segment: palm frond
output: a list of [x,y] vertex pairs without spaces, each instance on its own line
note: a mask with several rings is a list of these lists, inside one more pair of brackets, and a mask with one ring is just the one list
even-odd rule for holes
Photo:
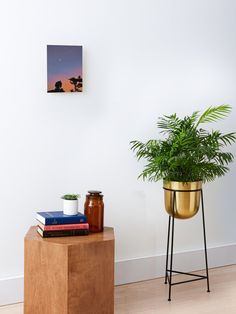
[[199,117],[199,111],[195,111],[195,113],[194,111],[190,117],[191,120],[194,124],[196,122],[198,117]]
[[217,162],[222,165],[226,164],[227,165],[231,162],[233,161],[234,157],[232,153],[226,152],[219,152],[215,155],[214,160]]
[[235,132],[231,132],[231,133],[221,135],[220,138],[220,139],[224,144],[225,145],[230,144],[230,145],[234,142],[236,142],[236,134]]
[[180,123],[180,119],[177,117],[176,113],[169,116],[165,115],[163,117],[159,118],[159,121],[157,123],[157,127],[163,130],[160,132],[163,133],[173,132],[179,124]]
[[202,114],[197,122],[196,127],[200,124],[203,123],[210,123],[215,122],[226,117],[231,111],[232,107],[230,105],[226,104],[222,105],[212,107],[212,106],[210,107]]

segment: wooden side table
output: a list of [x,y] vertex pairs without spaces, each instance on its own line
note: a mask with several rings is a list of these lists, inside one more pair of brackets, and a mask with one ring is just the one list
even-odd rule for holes
[[31,227],[25,237],[25,243],[24,252],[25,256],[24,273],[24,314],[114,314],[114,235],[113,228],[105,227],[104,232],[91,234],[88,236],[84,236],[53,238],[41,238],[38,234],[35,227]]

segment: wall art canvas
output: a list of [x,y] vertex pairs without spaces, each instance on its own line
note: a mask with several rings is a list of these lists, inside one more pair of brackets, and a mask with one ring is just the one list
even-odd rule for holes
[[83,90],[82,60],[82,46],[56,45],[47,45],[47,75],[48,83],[47,89],[48,93],[67,92],[82,92]]

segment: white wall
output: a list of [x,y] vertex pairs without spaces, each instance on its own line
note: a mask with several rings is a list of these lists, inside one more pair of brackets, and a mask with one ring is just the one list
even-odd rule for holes
[[[144,164],[138,163],[130,149],[129,141],[133,139],[145,140],[156,136],[157,132],[155,124],[158,116],[175,112],[181,115],[188,114],[195,110],[201,110],[210,105],[229,103],[234,107],[231,117],[216,126],[225,131],[235,130],[236,106],[236,19],[236,2],[232,0],[118,0],[72,0],[67,2],[59,0],[23,1],[9,0],[1,3],[0,20],[1,37],[0,78],[1,89],[0,114],[0,180],[1,202],[0,237],[0,278],[23,275],[23,237],[30,225],[35,223],[34,219],[36,210],[55,210],[61,208],[60,196],[67,192],[77,192],[83,195],[82,204],[88,189],[101,189],[104,193],[106,225],[114,226],[116,233],[116,261],[161,255],[165,252],[167,216],[163,209],[162,183],[148,183],[136,179]],[[208,242],[209,247],[229,245],[236,242],[234,196],[235,163],[227,176],[205,186],[205,200]],[[47,44],[65,44],[84,45],[84,80],[85,86],[83,94],[46,94],[46,48]],[[176,251],[182,251],[202,248],[200,216],[186,222],[178,222],[176,232]]]

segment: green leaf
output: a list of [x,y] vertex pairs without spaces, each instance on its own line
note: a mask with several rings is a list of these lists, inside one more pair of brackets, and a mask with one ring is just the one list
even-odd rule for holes
[[215,122],[226,117],[231,111],[232,107],[230,105],[224,104],[226,105],[221,105],[213,107],[209,107],[200,117],[196,125],[197,126],[202,123],[210,123]]

